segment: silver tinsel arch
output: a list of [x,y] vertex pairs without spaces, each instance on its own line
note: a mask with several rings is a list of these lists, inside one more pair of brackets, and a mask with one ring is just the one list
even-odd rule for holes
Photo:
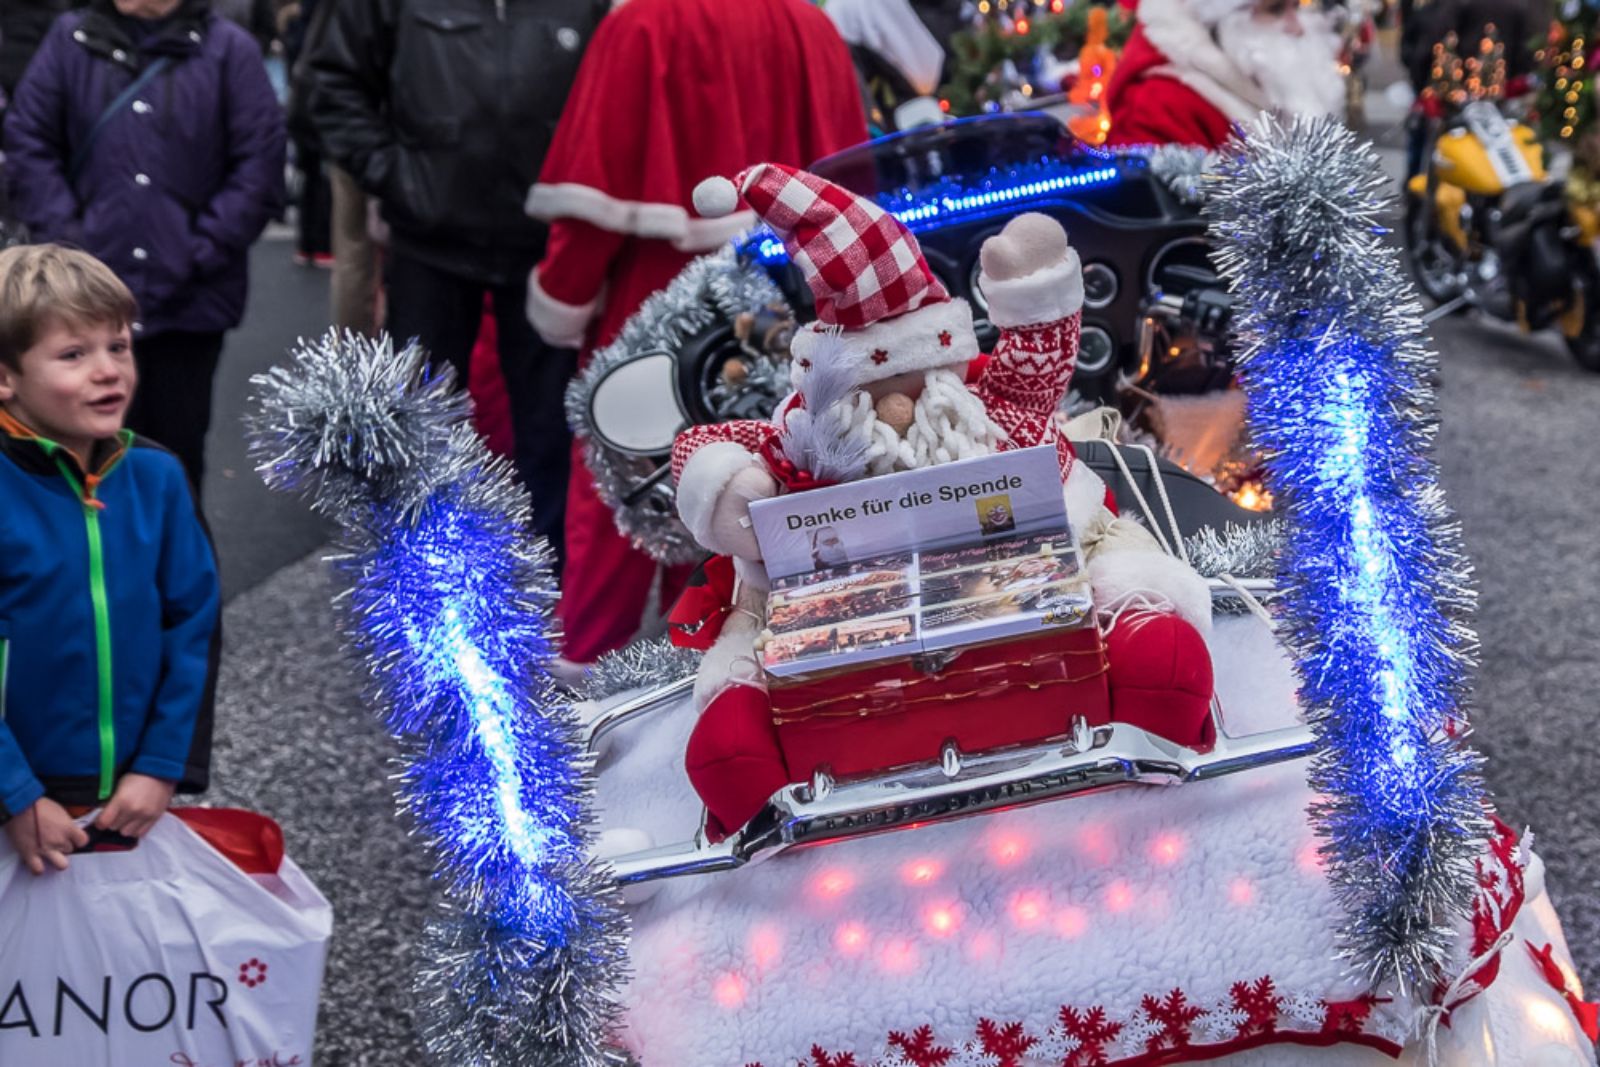
[[[627,321],[615,341],[596,352],[568,388],[565,400],[569,424],[584,444],[584,457],[600,498],[614,513],[618,529],[640,550],[663,564],[696,563],[706,556],[678,517],[671,484],[659,479],[660,458],[632,456],[607,447],[591,425],[591,405],[596,387],[620,365],[656,353],[680,354],[689,341],[718,323],[733,325],[741,316],[772,308],[787,316],[792,314],[780,291],[760,267],[741,261],[731,246],[693,261],[664,289],[650,296]],[[788,390],[786,352],[777,355],[746,344],[746,377],[735,385],[722,383],[712,387],[747,392],[755,390],[768,399],[769,411]],[[653,476],[658,477],[652,488],[640,495],[634,490]],[[710,395],[709,402],[717,407],[724,398]]]

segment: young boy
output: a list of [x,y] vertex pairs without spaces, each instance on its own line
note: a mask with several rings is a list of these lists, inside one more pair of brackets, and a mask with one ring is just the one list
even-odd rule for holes
[[0,823],[25,864],[36,874],[68,866],[68,855],[89,840],[67,808],[100,805],[95,827],[133,837],[143,836],[165,812],[175,790],[201,792],[209,778],[214,678],[219,638],[219,587],[214,556],[182,467],[172,454],[122,428],[137,381],[130,332],[137,310],[129,289],[103,264],[86,253],[49,244],[0,251]]

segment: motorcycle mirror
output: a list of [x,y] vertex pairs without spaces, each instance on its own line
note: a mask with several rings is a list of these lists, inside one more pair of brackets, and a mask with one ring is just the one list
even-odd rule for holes
[[618,365],[602,377],[591,392],[589,419],[593,434],[607,447],[628,455],[656,457],[669,453],[677,433],[688,424],[678,400],[675,384],[678,364],[667,352],[654,352]]

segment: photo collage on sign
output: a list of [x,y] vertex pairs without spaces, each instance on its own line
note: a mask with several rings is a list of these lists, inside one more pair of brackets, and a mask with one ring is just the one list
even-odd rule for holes
[[1082,624],[1089,614],[1090,597],[1076,546],[1067,530],[993,539],[983,544],[864,560],[775,580],[769,600],[767,625],[758,643],[766,670],[776,676],[807,674],[927,651],[970,645],[1050,628]]

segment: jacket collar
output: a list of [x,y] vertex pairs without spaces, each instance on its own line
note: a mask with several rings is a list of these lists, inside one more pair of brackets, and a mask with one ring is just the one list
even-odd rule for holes
[[163,55],[181,57],[197,53],[203,43],[211,16],[211,0],[183,0],[159,34],[136,44],[126,31],[123,17],[118,14],[112,0],[93,0],[73,35],[74,40],[93,54],[133,69],[141,68],[145,58]]
[[97,507],[103,506],[96,496],[99,484],[118,464],[132,444],[134,433],[125,429],[118,432],[117,436],[96,441],[92,451],[90,469],[86,470],[75,454],[57,443],[41,436],[0,407],[0,452],[26,471],[38,474],[63,475],[85,502]]

